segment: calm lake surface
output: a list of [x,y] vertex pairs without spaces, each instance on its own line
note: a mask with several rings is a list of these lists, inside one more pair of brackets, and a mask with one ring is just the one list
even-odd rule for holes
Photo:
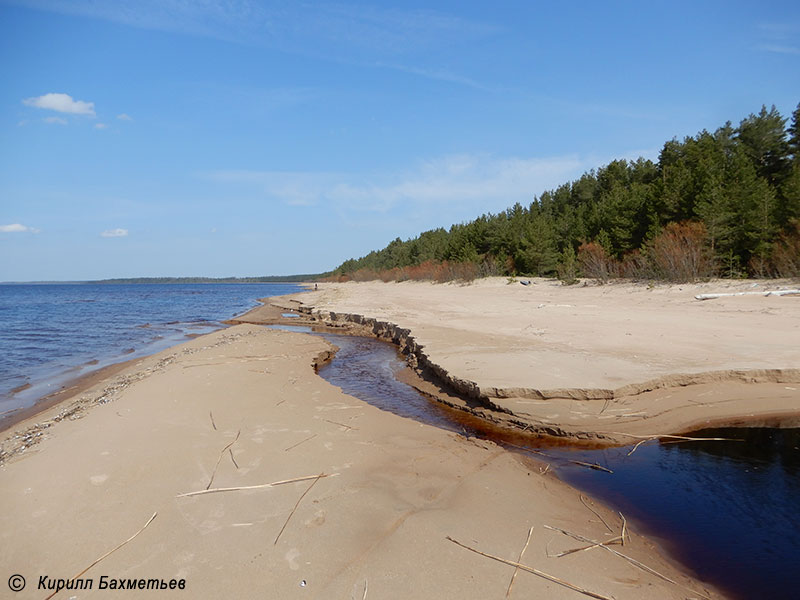
[[[691,437],[724,437],[742,440],[643,444],[629,457],[631,447],[600,450],[584,450],[528,444],[530,448],[545,452],[548,457],[536,456],[552,464],[560,478],[623,512],[638,530],[656,539],[700,579],[724,589],[734,598],[800,599],[800,429],[747,428],[702,431]],[[394,347],[378,340],[325,333],[318,333],[340,349],[333,361],[319,370],[320,376],[349,393],[385,410],[466,435],[490,438],[495,442],[521,444],[520,439],[499,434],[484,423],[425,398],[393,375],[405,365]],[[575,466],[571,459],[600,464],[612,470],[614,474]],[[310,332],[306,327],[285,327],[290,330]]]
[[303,291],[301,287],[294,284],[24,284],[0,286],[0,416],[30,405],[43,396],[58,389],[66,380],[98,367],[155,352],[185,340],[187,335],[206,333],[221,326],[220,321],[242,313],[256,305],[259,298]]

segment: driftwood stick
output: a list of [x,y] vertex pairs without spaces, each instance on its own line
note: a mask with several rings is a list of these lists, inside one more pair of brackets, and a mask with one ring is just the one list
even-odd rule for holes
[[294,514],[302,500],[319,480],[325,475],[321,473],[321,474],[314,479],[314,480],[300,497],[293,508],[275,539],[274,544],[275,546],[279,539],[289,522],[289,521]]
[[[153,514],[143,527],[130,537],[115,547],[98,558],[87,567],[73,577],[72,580],[77,579],[94,566],[125,545],[134,539],[148,527],[157,516],[157,512],[154,512]],[[45,600],[49,600],[57,594],[60,590],[56,590],[48,596]]]
[[212,484],[219,465],[223,455],[224,455],[225,451],[229,449],[238,439],[240,435],[241,431],[240,429],[237,433],[236,438],[222,449],[219,455],[211,476],[210,480],[206,488],[207,491],[210,488]]
[[[520,553],[517,562],[521,563],[524,554],[529,544],[532,535],[533,529],[532,525],[529,530],[525,544]],[[514,573],[513,573],[507,590],[506,597],[509,597],[511,593],[515,578],[519,570],[519,567],[515,567]]]
[[301,477],[264,484],[248,486],[243,486],[223,488],[214,488],[175,495],[177,498],[194,496],[215,493],[234,491],[261,489],[297,482],[333,476],[338,474],[321,474]]
[[601,515],[590,506],[587,503],[582,493],[578,495],[582,504],[596,516],[598,517],[608,530],[608,531],[613,533],[613,530]]
[[561,579],[525,565],[483,552],[465,545],[447,535],[446,539],[465,549],[480,555],[534,574],[547,580],[558,584],[593,598],[600,600],[614,600],[610,598],[585,589]]

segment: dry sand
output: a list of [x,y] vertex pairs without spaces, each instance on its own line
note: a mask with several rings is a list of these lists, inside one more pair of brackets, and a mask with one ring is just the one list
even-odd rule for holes
[[[275,301],[280,306],[297,309],[327,323],[393,338],[425,372],[450,385],[439,391],[429,382],[423,391],[442,396],[455,389],[467,402],[448,397],[444,400],[513,427],[607,443],[629,443],[641,436],[686,432],[706,426],[747,422],[798,424],[800,413],[800,296],[738,296],[699,301],[695,295],[713,292],[750,292],[800,286],[795,282],[741,282],[719,281],[688,285],[611,284],[564,287],[558,281],[534,279],[529,287],[492,277],[467,285],[408,282],[323,284],[318,291]],[[270,316],[267,306],[241,317],[251,322]]]
[[[602,596],[618,599],[720,597],[669,564],[648,541],[633,532],[625,545],[612,547],[677,582],[672,584],[599,546],[557,558],[558,553],[588,545],[547,527],[560,528],[602,542],[620,535],[620,516],[581,498],[578,492],[556,479],[543,464],[527,463],[488,442],[473,441],[378,410],[341,392],[314,374],[312,363],[330,350],[320,338],[240,324],[130,364],[120,373],[6,433],[0,470],[0,558],[5,578],[16,572],[27,577],[28,587],[12,597],[43,599],[49,592],[36,589],[40,577],[71,578],[138,531],[155,512],[158,516],[135,538],[83,574],[94,581],[93,591],[61,591],[55,598],[407,598],[504,598],[515,568],[458,547],[448,536],[476,549],[517,561],[531,527],[534,531],[521,562]],[[100,577],[186,579],[185,591],[126,591],[114,594],[98,589]],[[511,598],[579,598],[587,596],[527,572],[518,573]],[[183,493],[214,487],[252,486],[322,473],[328,476],[268,488],[179,497]],[[327,287],[315,300],[367,295],[380,286]],[[466,288],[427,288],[461,298]],[[424,334],[435,340],[436,327],[453,327],[453,323],[435,322]],[[469,355],[462,348],[449,359],[464,362]],[[491,296],[498,288],[473,288]],[[474,336],[472,349],[487,350]],[[497,339],[514,337],[498,331]]]

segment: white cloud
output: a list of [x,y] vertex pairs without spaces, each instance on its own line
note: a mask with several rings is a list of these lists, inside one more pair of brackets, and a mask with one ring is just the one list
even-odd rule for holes
[[121,113],[115,117],[119,120],[130,121],[134,120],[129,115],[125,113]]
[[105,129],[109,126],[103,123],[98,123],[94,125],[95,130],[96,129],[101,129],[99,130]]
[[112,229],[104,231],[100,234],[103,237],[109,238],[114,237],[126,237],[129,233],[127,229],[119,228],[115,228],[117,229]]
[[47,117],[43,119],[43,121],[49,124],[54,124],[67,125],[67,120],[63,118],[59,117],[51,116],[52,117]]
[[358,212],[385,212],[397,208],[408,210],[449,206],[476,213],[503,210],[517,202],[530,203],[534,196],[574,178],[595,165],[587,159],[572,156],[528,158],[464,154],[435,158],[403,172],[376,174],[357,174],[310,172],[235,171],[219,171],[206,175],[217,182],[256,186],[267,197],[295,206],[329,204],[340,209]]
[[34,228],[17,223],[13,224],[5,225],[0,225],[0,233],[20,233],[24,232],[33,233],[39,233],[41,230]]
[[49,110],[70,114],[74,114],[95,116],[94,103],[76,100],[67,94],[61,93],[49,93],[41,96],[28,98],[23,100],[23,104],[34,107]]

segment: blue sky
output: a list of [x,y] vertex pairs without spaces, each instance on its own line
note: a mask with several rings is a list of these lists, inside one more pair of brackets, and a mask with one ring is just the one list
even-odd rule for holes
[[796,2],[425,2],[313,3],[236,0],[137,0],[0,0],[0,281],[65,280],[137,276],[241,276],[325,271],[390,242],[520,203],[615,158],[656,157],[664,141],[739,120],[772,103],[787,117],[800,101],[800,5]]

